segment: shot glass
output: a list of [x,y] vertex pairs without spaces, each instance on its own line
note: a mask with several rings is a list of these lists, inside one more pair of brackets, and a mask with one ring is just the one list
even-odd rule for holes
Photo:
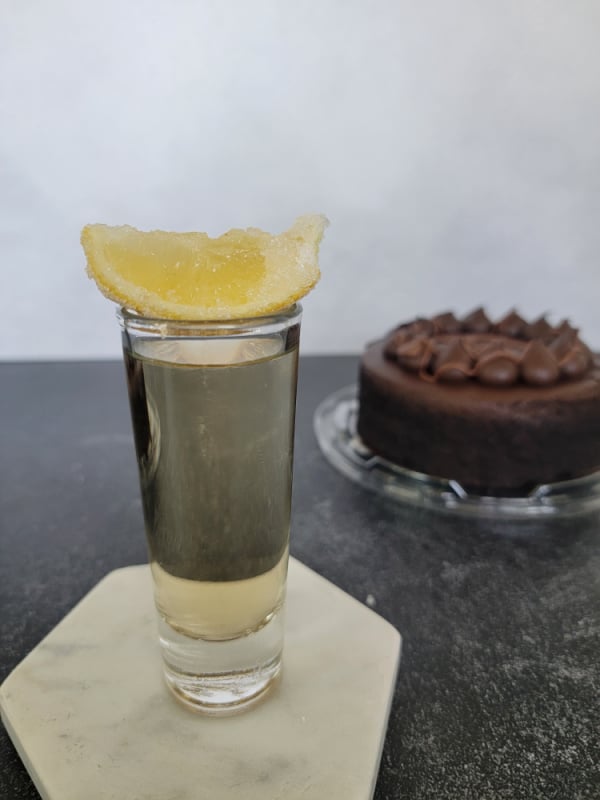
[[280,672],[284,630],[284,611],[289,545],[294,430],[301,307],[296,305],[271,316],[224,322],[190,322],[145,318],[123,308],[119,313],[131,411],[166,685],[180,700],[197,710],[215,714],[231,712],[253,703],[267,691]]

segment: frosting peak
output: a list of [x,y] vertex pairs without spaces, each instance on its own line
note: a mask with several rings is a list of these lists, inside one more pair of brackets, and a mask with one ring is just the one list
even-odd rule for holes
[[540,339],[533,339],[527,346],[521,361],[521,373],[525,382],[534,385],[549,385],[557,382],[560,375],[560,370],[558,362],[556,358]]
[[492,324],[482,307],[479,307],[468,315],[463,321],[463,328],[476,333],[486,333],[492,328]]
[[523,335],[527,327],[526,321],[514,310],[512,310],[496,324],[496,329],[498,333],[508,337],[518,338]]

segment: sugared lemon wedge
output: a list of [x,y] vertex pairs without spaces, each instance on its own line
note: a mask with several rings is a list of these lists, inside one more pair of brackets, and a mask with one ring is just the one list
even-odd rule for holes
[[309,292],[319,279],[318,252],[327,220],[322,214],[299,217],[288,231],[275,236],[254,228],[244,230],[233,229],[214,239],[203,233],[142,232],[128,226],[113,227],[99,224],[89,225],[82,230],[81,240],[87,259],[88,274],[108,298],[145,316],[184,320],[218,320],[237,319],[268,314],[289,306]]

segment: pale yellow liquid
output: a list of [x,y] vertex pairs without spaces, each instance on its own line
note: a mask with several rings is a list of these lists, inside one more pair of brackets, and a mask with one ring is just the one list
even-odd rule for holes
[[179,632],[191,637],[218,640],[234,638],[257,630],[269,620],[274,612],[283,604],[288,557],[287,550],[277,565],[261,575],[246,579],[223,582],[213,581],[197,581],[171,576],[155,562],[150,563],[155,585],[155,597],[158,610],[169,625]]
[[280,337],[270,339],[217,340],[153,340],[137,343],[135,353],[126,347],[125,352],[146,527],[157,606],[162,617],[176,631],[192,638],[229,639],[261,628],[283,604],[288,554],[297,354],[297,339],[290,349]]

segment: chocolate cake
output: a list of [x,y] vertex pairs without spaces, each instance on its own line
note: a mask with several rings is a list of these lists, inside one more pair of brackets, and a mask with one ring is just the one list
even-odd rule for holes
[[480,308],[462,320],[449,311],[429,319],[419,318],[398,327],[382,340],[369,346],[360,361],[358,433],[364,443],[377,454],[394,463],[414,471],[457,481],[467,490],[493,494],[524,494],[536,485],[572,479],[600,469],[600,361],[579,338],[578,332],[567,320],[554,327],[543,316],[530,324],[513,311],[495,323]]

